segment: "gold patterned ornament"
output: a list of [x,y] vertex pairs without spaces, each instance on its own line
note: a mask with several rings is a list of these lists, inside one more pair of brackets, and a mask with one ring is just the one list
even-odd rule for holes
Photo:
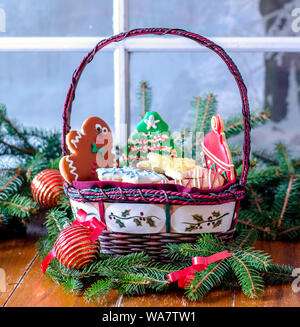
[[52,208],[57,206],[62,194],[64,193],[63,184],[64,184],[64,180],[59,171],[55,169],[46,169],[37,174],[32,181],[31,186],[31,191],[34,199],[41,207],[46,208]]

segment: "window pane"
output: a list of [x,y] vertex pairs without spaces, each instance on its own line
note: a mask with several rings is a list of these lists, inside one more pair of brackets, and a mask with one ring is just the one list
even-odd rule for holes
[[92,36],[100,36],[112,34],[112,0],[104,0],[100,1],[96,0],[42,0],[1,0],[0,7],[6,12],[6,33],[0,33],[0,36]]
[[[130,77],[131,93],[131,130],[133,130],[140,118],[142,111],[141,105],[136,95],[140,81],[148,81],[152,89],[152,110],[158,111],[169,125],[170,129],[176,131],[189,127],[194,127],[188,112],[191,108],[190,103],[193,97],[206,95],[211,92],[217,96],[218,104],[218,112],[226,119],[241,112],[241,101],[239,91],[234,79],[221,59],[214,54],[202,53],[136,53],[131,55],[131,73]],[[300,65],[297,61],[297,54],[286,53],[282,54],[244,53],[231,53],[230,55],[238,67],[243,77],[248,90],[250,110],[262,110],[268,106],[271,110],[274,121],[252,132],[253,140],[257,141],[257,145],[264,145],[271,144],[278,140],[286,141],[300,150],[299,138],[300,112],[299,99]],[[275,117],[279,117],[276,122]]]
[[186,1],[178,0],[159,1],[145,0],[130,0],[130,24],[131,28],[142,27],[161,27],[180,28],[207,36],[262,36],[266,35],[282,36],[299,35],[299,33],[292,30],[292,23],[296,18],[291,15],[292,10],[296,7],[300,7],[298,0],[289,1],[287,0],[280,1],[264,0],[200,0],[190,0]]
[[[0,102],[6,103],[9,117],[18,119],[23,124],[27,126],[54,127],[61,129],[62,125],[62,115],[64,102],[72,77],[73,72],[78,65],[86,53],[0,53]],[[84,120],[91,115],[98,115],[108,122],[113,128],[113,55],[110,53],[99,53],[92,62],[88,64],[80,79],[73,104],[71,124],[73,128],[79,128]]]

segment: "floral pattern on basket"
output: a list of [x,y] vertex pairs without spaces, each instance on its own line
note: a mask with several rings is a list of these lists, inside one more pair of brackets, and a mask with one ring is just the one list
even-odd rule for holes
[[[227,203],[213,206],[209,205],[203,206],[197,206],[189,205],[185,206],[175,205],[149,204],[123,203],[104,203],[104,219],[102,218],[106,225],[108,231],[135,234],[149,234],[171,232],[187,234],[202,233],[209,233],[224,232],[230,229],[234,213],[235,206],[234,202]],[[100,220],[99,204],[93,202],[79,203],[75,201],[71,201],[72,208],[75,213],[80,209],[86,210],[88,217],[96,216]]]

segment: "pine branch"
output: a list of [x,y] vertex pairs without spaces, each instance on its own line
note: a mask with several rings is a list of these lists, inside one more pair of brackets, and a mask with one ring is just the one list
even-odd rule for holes
[[209,268],[204,271],[197,272],[195,278],[188,286],[185,293],[188,298],[193,301],[198,300],[202,298],[211,290],[220,284],[222,280],[225,275],[230,269],[226,259],[223,259],[216,263],[210,264]]
[[45,225],[46,225],[49,237],[56,239],[58,235],[63,229],[72,224],[72,220],[69,218],[71,215],[70,211],[66,208],[62,207],[58,207],[49,210],[46,215],[46,220]]
[[201,97],[196,97],[192,100],[191,104],[191,108],[190,115],[192,116],[192,120],[194,123],[194,125],[192,129],[193,131],[193,135],[195,135],[195,137],[198,132],[202,132],[205,134],[210,130],[211,120],[211,119],[216,112],[217,102],[216,97],[212,94],[211,93],[206,96],[199,98]]
[[0,143],[10,148],[26,154],[32,155],[36,152],[35,151],[24,148],[11,144],[9,144],[9,143],[5,141],[0,139]]
[[[33,147],[29,142],[22,132],[18,129],[16,125],[14,124],[7,118],[6,113],[6,108],[4,111],[1,107],[0,112],[0,119],[4,122],[16,133],[19,138],[23,140],[25,144],[29,147],[31,154],[33,154],[37,151]],[[0,103],[0,107],[5,105],[1,104]]]
[[14,196],[8,198],[5,200],[0,200],[0,210],[2,213],[21,218],[28,218],[32,215],[35,215],[37,212],[37,204],[31,198],[17,194],[12,195]]
[[[159,292],[167,290],[175,286],[166,279],[166,275],[171,272],[185,268],[191,265],[191,258],[196,255],[207,256],[226,249],[230,252],[232,256],[209,265],[208,269],[196,273],[195,278],[185,287],[185,295],[192,300],[198,300],[207,294],[211,289],[228,285],[234,286],[239,285],[245,293],[251,297],[261,294],[264,280],[268,281],[275,280],[285,282],[287,281],[284,267],[275,267],[270,264],[270,259],[267,254],[249,247],[255,240],[255,231],[249,231],[243,234],[230,245],[226,246],[210,234],[205,234],[194,244],[168,244],[169,256],[180,260],[172,260],[169,264],[153,263],[145,253],[134,253],[129,255],[115,257],[101,254],[98,261],[87,266],[82,271],[66,269],[55,259],[51,262],[46,275],[70,290],[81,290],[86,283],[89,285],[84,295],[87,300],[95,301],[104,296],[113,288],[124,294],[144,294],[148,292]],[[48,234],[48,238],[41,240],[39,252],[44,256],[47,252],[43,248],[51,249],[54,240]],[[235,277],[231,276],[234,271]]]
[[292,271],[294,268],[290,266],[286,265],[279,265],[271,264],[266,271],[261,272],[261,275],[266,285],[271,285],[287,283],[292,283],[295,277],[292,276]]
[[264,233],[270,233],[270,228],[268,227],[262,228],[261,226],[257,225],[251,223],[251,220],[247,221],[244,221],[240,219],[237,219],[237,222],[243,225],[245,225],[251,228],[251,229],[255,229]]
[[290,219],[286,219],[282,221],[280,228],[277,233],[277,239],[280,240],[296,240],[300,238],[300,223],[299,219],[294,220]]
[[30,183],[33,179],[38,173],[44,169],[46,169],[49,164],[48,160],[42,154],[38,152],[31,158],[26,162],[24,169],[26,170],[26,175],[28,183],[29,181]]
[[4,200],[11,196],[15,193],[19,191],[21,186],[22,186],[24,181],[22,177],[22,172],[20,168],[15,169],[7,171],[2,170],[0,173],[0,180],[1,178],[0,187],[0,200]]
[[[243,117],[241,116],[239,117],[235,117],[227,121],[226,122],[224,129],[225,134],[227,138],[231,137],[232,136],[240,134],[244,129],[244,124]],[[266,112],[262,112],[258,114],[256,113],[251,114],[250,120],[251,126],[251,128],[254,128],[258,126],[267,122],[270,118],[270,113]]]
[[265,150],[255,150],[257,151],[252,151],[252,156],[263,161],[264,163],[274,165],[272,166],[277,166],[278,164],[278,162],[274,159],[272,155],[268,154],[267,154]]
[[84,293],[84,297],[87,302],[92,302],[99,301],[99,298],[105,296],[112,290],[116,287],[116,283],[114,278],[104,278],[106,279],[96,281],[95,283],[91,284],[91,285]]
[[151,105],[152,90],[148,83],[146,81],[142,81],[140,84],[140,86],[137,93],[137,97],[141,104],[142,112],[141,117],[142,119],[149,110]]
[[283,169],[277,166],[272,166],[264,169],[252,169],[250,170],[247,178],[249,183],[254,187],[263,183],[273,183],[281,179],[285,176],[285,173]]
[[[199,117],[200,113],[199,115],[200,108],[201,98],[202,97],[198,96],[195,101],[196,101],[195,106],[195,122],[193,132],[195,134],[197,130],[197,127],[199,123]],[[204,121],[203,119],[201,126],[199,131],[202,130],[204,122]]]
[[233,270],[238,280],[240,286],[243,292],[251,298],[258,298],[259,295],[263,293],[263,280],[262,278],[254,267],[250,266],[244,261],[242,257],[235,253],[229,259]]
[[300,186],[300,178],[295,179],[293,175],[291,175],[288,181],[283,180],[279,184],[275,192],[274,201],[272,208],[278,215],[277,221],[277,225],[279,228],[283,220],[286,215],[297,215],[299,208]]
[[244,247],[249,247],[253,245],[257,239],[258,238],[258,234],[256,230],[253,228],[251,229],[246,231],[242,231],[232,242],[230,245],[234,250],[239,250],[243,248]]
[[285,171],[290,174],[295,174],[295,170],[289,156],[287,149],[282,143],[278,143],[276,146],[276,150],[275,153],[280,167]]

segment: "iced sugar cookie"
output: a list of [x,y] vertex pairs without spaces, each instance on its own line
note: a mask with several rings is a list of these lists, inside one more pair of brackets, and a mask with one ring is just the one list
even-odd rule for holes
[[133,167],[124,167],[122,168],[101,168],[97,169],[98,178],[102,181],[109,181],[107,180],[115,181],[119,181],[129,183],[158,183],[167,179],[164,175],[151,171]]
[[203,157],[206,167],[221,174],[229,182],[236,182],[236,174],[232,159],[230,150],[227,143],[224,131],[224,123],[220,115],[214,115],[211,120],[211,131],[205,135],[202,146],[202,151]]
[[161,172],[165,172],[167,170],[175,170],[181,172],[191,169],[195,167],[196,167],[196,163],[194,159],[188,158],[173,158],[169,156],[166,156],[154,153],[149,153],[147,157],[148,160],[139,163],[139,167],[144,167],[147,169],[151,168],[152,170],[156,170],[160,169]]
[[191,178],[181,179],[167,180],[162,181],[161,183],[174,184],[181,185],[187,187],[196,187],[202,189],[210,189],[217,188],[223,185],[225,180],[224,179],[221,175],[217,174],[215,174],[209,175],[208,171],[207,169],[207,173],[203,174],[202,178]]

